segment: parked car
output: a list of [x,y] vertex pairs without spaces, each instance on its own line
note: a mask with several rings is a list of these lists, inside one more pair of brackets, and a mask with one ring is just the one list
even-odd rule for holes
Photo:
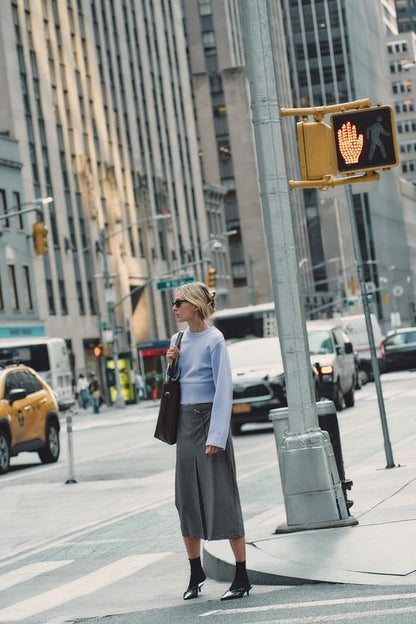
[[[228,344],[228,349],[231,361],[233,386],[233,404],[231,422],[231,428],[233,435],[238,435],[243,424],[255,422],[269,422],[268,415],[270,410],[286,406],[287,402],[285,379],[279,340],[277,337],[269,337],[243,340]],[[316,369],[311,366],[311,374],[313,379],[316,401],[320,399],[319,376]]]
[[60,452],[58,406],[54,392],[46,382],[32,369],[24,365],[14,365],[0,368],[0,474],[6,473],[9,468],[10,458],[22,452],[30,451],[37,452],[42,463],[52,463],[58,460]]
[[[362,385],[374,379],[372,367],[371,356],[367,330],[364,314],[341,317],[340,321],[341,327],[348,335],[359,358],[359,368]],[[375,315],[370,315],[377,357],[379,366],[381,372],[383,369],[383,360],[382,345],[383,337],[379,323]]]
[[383,342],[384,353],[383,364],[383,372],[398,370],[403,370],[416,368],[416,327],[409,327],[407,328],[399,328],[389,333]]
[[311,321],[307,323],[307,329],[311,361],[316,367],[320,376],[320,389],[322,396],[334,401],[337,411],[343,410],[344,402],[346,407],[352,407],[354,403],[355,377],[356,373],[353,346],[350,339],[336,321],[330,320],[328,321]]

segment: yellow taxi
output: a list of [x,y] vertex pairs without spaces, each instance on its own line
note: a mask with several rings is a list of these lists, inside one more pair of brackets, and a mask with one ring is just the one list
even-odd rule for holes
[[54,392],[42,378],[32,369],[24,365],[11,365],[0,368],[0,475],[9,471],[10,458],[22,452],[32,451],[37,453],[42,463],[52,463],[58,460],[60,451],[58,407]]

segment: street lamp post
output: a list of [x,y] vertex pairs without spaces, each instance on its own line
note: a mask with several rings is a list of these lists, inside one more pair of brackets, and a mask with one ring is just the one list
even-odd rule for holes
[[[107,243],[109,239],[129,229],[133,226],[147,221],[162,220],[171,218],[171,214],[160,214],[152,216],[148,216],[133,222],[109,234],[106,233],[105,229],[101,229],[99,233],[99,239],[100,247],[103,257],[103,274],[107,312],[108,322],[110,327],[115,380],[116,388],[116,395],[114,405],[117,408],[125,408],[125,402],[122,393],[120,376],[118,355],[119,355],[117,330],[115,322],[115,305],[114,291],[112,286],[108,263]],[[123,299],[116,304],[120,304]]]
[[[35,211],[40,212],[38,204],[47,204],[53,201],[53,197],[45,197],[43,198],[38,198],[31,201],[16,205],[11,207],[11,210],[15,210],[13,209],[18,208],[20,209],[12,212],[7,211],[4,215],[0,215],[0,221],[7,220],[15,216],[20,216],[27,213]],[[33,207],[22,210],[20,210],[21,206],[31,205]]]

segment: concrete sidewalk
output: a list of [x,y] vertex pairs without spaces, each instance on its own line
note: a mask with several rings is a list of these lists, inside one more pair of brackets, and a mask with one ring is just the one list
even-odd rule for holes
[[[284,585],[319,582],[346,583],[376,585],[410,585],[416,583],[416,435],[395,447],[395,461],[400,465],[391,469],[385,469],[386,461],[382,453],[347,471],[355,484],[348,496],[355,502],[350,512],[359,522],[357,526],[312,530],[294,533],[274,534],[276,527],[287,521],[283,505],[268,513],[251,519],[246,524],[247,552],[247,566],[250,571],[250,579],[253,584]],[[234,566],[231,550],[227,542],[206,542],[204,549],[204,566],[208,575],[219,581],[226,581],[233,576],[230,568]]]

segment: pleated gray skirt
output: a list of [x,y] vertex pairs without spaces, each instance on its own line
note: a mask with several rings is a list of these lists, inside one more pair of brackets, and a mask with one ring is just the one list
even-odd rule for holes
[[175,502],[179,515],[182,535],[186,537],[214,540],[244,537],[244,527],[236,477],[235,459],[231,434],[229,434],[225,450],[214,454],[206,455],[205,450],[211,415],[212,403],[190,405],[181,405],[176,450]]

